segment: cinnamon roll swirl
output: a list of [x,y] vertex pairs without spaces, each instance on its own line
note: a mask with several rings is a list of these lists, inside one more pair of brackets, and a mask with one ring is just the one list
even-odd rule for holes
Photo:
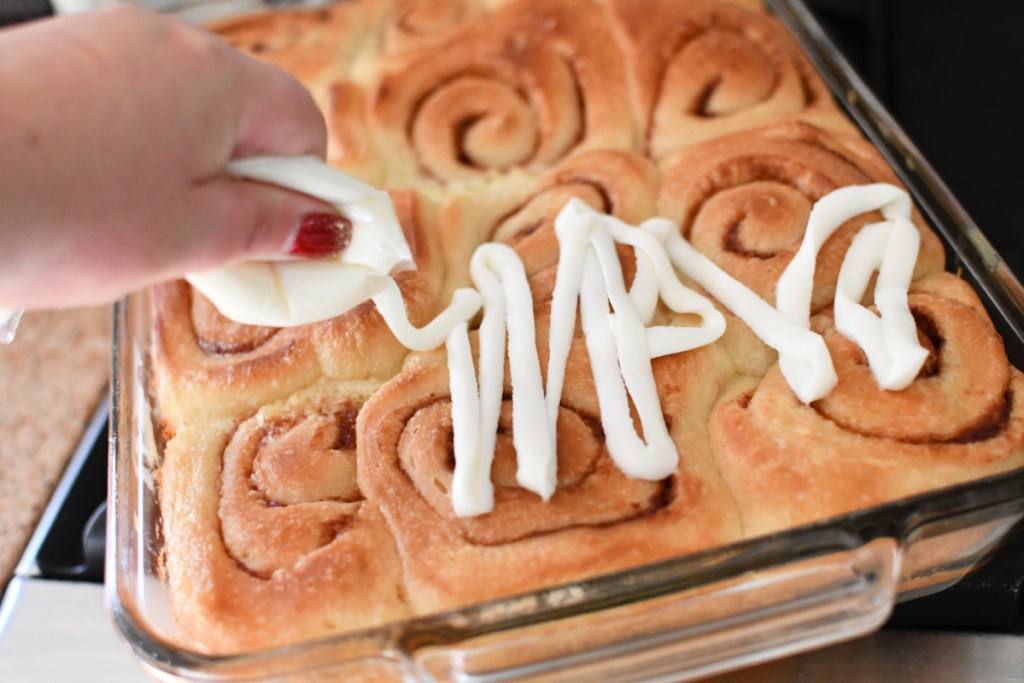
[[621,56],[599,5],[585,0],[527,0],[498,9],[478,19],[465,22],[425,49],[412,51],[386,62],[373,90],[370,104],[371,120],[392,186],[429,183],[436,185],[495,177],[519,168],[536,174],[574,153],[594,149],[630,149],[635,142]]
[[229,416],[254,410],[259,406],[276,400],[314,382],[320,372],[313,341],[301,328],[283,329],[254,327],[233,322],[221,315],[207,299],[183,280],[156,286],[153,290],[154,332],[151,352],[154,356],[155,380],[161,416],[167,429],[172,432],[191,418],[204,419]]
[[907,389],[893,392],[879,389],[858,346],[836,332],[827,341],[840,382],[827,397],[807,406],[799,402],[775,367],[751,389],[721,403],[712,417],[712,439],[716,460],[741,509],[747,534],[758,535],[1019,467],[1024,463],[1024,375],[1008,364],[1003,344],[971,288],[953,275],[940,274],[915,284],[908,298],[922,342],[931,353],[921,373]]
[[[441,211],[440,226],[449,272],[446,291],[469,284],[468,264],[473,251],[484,242],[503,242],[513,247],[522,260],[529,277],[550,268],[549,279],[534,278],[537,289],[550,290],[559,252],[558,242],[554,229],[554,219],[570,199],[580,199],[592,207],[635,225],[654,213],[657,174],[651,162],[634,152],[603,150],[579,154],[552,168],[536,181],[523,176],[506,179],[500,190],[457,196],[446,202]],[[536,302],[546,298],[541,291],[534,291]]]
[[[516,484],[516,453],[512,442],[510,400],[503,407],[491,473],[495,491],[494,511],[477,517],[455,516],[450,497],[454,464],[448,371],[443,353],[420,355],[370,399],[359,418],[359,482],[365,494],[379,501],[398,544],[411,605],[421,612],[445,608],[600,574],[737,539],[741,530],[731,495],[723,485],[708,454],[707,421],[710,408],[733,368],[728,356],[714,347],[655,360],[655,374],[670,433],[680,452],[680,464],[673,474],[660,482],[632,479],[616,468],[605,446],[598,403],[583,341],[577,338],[569,358],[558,423],[558,487],[548,502]],[[539,334],[538,351],[546,359],[546,340]]]
[[409,613],[402,598],[402,581],[394,545],[376,504],[366,500],[357,483],[355,422],[361,405],[378,385],[372,382],[320,383],[282,402],[271,404],[240,424],[230,420],[211,421],[200,428],[184,428],[169,444],[159,473],[167,572],[172,591],[172,608],[189,643],[207,653],[230,653],[288,643],[399,618]]
[[[838,187],[884,182],[899,186],[899,181],[871,145],[857,138],[832,133],[809,124],[797,122],[733,134],[672,154],[662,165],[663,176],[658,201],[658,213],[677,222],[684,237],[719,266],[773,305],[777,281],[799,248],[813,204]],[[818,254],[811,305],[814,313],[830,305],[834,297],[839,268],[856,232],[866,224],[883,220],[875,211],[848,221],[829,238]],[[915,279],[942,270],[945,256],[939,240],[915,212],[915,222],[921,234],[921,246],[914,273]]]
[[801,120],[852,133],[855,129],[836,107],[827,88],[786,30],[772,17],[725,2],[701,0],[614,0],[609,8],[629,66],[633,93],[645,135],[647,150],[656,160],[677,149],[714,137],[783,120]]

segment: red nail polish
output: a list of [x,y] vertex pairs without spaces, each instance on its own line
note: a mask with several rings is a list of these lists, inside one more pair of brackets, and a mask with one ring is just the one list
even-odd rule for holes
[[305,215],[301,219],[292,244],[288,252],[291,255],[304,258],[321,258],[337,254],[345,249],[351,241],[352,233],[352,225],[350,220],[343,216],[327,213],[310,213]]

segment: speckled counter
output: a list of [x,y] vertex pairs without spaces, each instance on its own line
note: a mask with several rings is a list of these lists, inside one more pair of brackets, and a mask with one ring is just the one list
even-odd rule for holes
[[89,419],[100,401],[105,400],[111,367],[111,308],[106,307],[52,312],[30,312],[23,317],[15,343],[8,346],[0,345],[0,592],[5,587],[24,548]]

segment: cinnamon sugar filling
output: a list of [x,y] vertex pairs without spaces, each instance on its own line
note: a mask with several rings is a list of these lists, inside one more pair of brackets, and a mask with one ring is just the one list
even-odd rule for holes
[[[398,438],[400,469],[431,507],[467,541],[476,545],[500,545],[573,528],[609,526],[650,515],[671,503],[675,495],[672,491],[674,477],[655,482],[630,479],[617,470],[604,444],[604,434],[599,418],[563,402],[559,420],[561,449],[558,461],[558,487],[553,497],[545,502],[539,496],[519,486],[516,480],[516,452],[513,444],[510,397],[505,395],[491,473],[495,489],[496,505],[491,513],[477,517],[459,517],[452,514],[450,498],[451,479],[455,464],[450,406],[446,398],[434,398],[420,403],[411,411]],[[544,515],[532,515],[530,510],[540,507],[544,508]]]

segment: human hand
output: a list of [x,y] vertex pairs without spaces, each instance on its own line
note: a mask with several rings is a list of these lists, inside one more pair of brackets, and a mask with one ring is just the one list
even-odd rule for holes
[[108,9],[54,19],[0,32],[0,193],[0,307],[57,307],[107,302],[133,289],[185,273],[218,267],[239,259],[279,256],[291,248],[302,217],[314,214],[303,234],[323,237],[326,206],[314,199],[266,185],[227,178],[221,173],[228,160],[261,154],[323,156],[326,143],[325,125],[309,94],[289,75],[244,56],[204,31],[136,7],[118,5]]

